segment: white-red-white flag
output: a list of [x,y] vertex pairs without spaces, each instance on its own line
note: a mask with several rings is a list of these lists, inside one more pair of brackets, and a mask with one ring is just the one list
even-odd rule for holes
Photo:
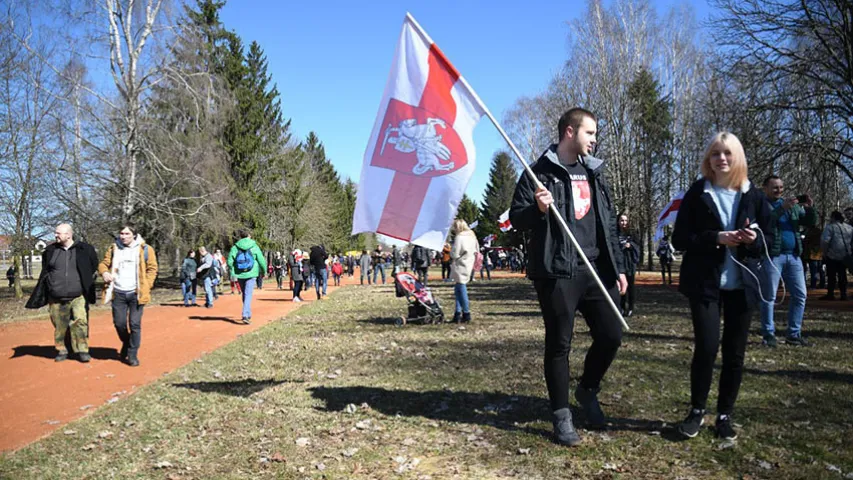
[[498,225],[501,232],[507,232],[513,228],[509,218],[509,209],[501,214],[498,220]]
[[398,43],[390,74],[364,157],[351,233],[374,232],[436,250],[441,250],[458,207],[475,167],[475,152],[473,130],[485,112],[476,95],[461,78],[459,73],[411,16],[407,14]]
[[663,231],[664,227],[673,223],[677,216],[684,193],[685,192],[679,190],[662,211],[658,217],[656,232],[654,238],[655,243],[663,237]]
[[493,241],[497,239],[497,238],[496,234],[490,234],[488,235],[482,239],[483,243],[483,246],[488,247],[490,247]]

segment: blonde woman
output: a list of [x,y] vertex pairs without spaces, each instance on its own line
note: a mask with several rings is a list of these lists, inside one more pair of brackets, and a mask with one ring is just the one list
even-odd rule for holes
[[[702,176],[692,185],[684,196],[676,221],[672,239],[675,249],[684,252],[681,268],[679,291],[688,297],[693,325],[695,346],[690,375],[691,393],[691,411],[677,429],[682,436],[694,438],[704,422],[706,403],[712,381],[713,367],[718,350],[722,347],[722,359],[715,430],[718,437],[725,439],[737,438],[731,417],[742,379],[745,350],[751,317],[757,305],[746,295],[745,282],[755,282],[738,262],[744,262],[746,257],[762,257],[764,241],[759,236],[768,229],[770,210],[763,193],[748,180],[746,158],[740,141],[732,133],[722,132],[715,135],[707,147],[700,168]],[[720,340],[721,316],[723,325],[722,344]],[[760,229],[751,228],[755,222]]]
[[457,323],[461,322],[466,323],[471,320],[467,288],[467,284],[471,279],[476,253],[479,247],[475,234],[464,220],[456,219],[451,228],[451,233],[455,236],[451,250],[451,278],[455,283],[454,291],[456,304],[453,321]]

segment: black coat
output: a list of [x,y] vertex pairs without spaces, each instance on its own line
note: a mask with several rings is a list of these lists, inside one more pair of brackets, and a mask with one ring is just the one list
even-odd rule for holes
[[[549,213],[541,214],[535,199],[536,183],[523,171],[517,184],[510,209],[510,219],[514,228],[523,231],[529,231],[527,276],[531,279],[572,278],[577,262],[577,252],[555,218]],[[619,249],[616,216],[609,187],[603,172],[604,162],[593,157],[585,157],[584,164],[588,174],[596,219],[598,247],[600,252],[597,262],[601,279],[605,286],[615,285],[618,274],[625,274],[622,255]],[[561,213],[571,229],[575,222],[574,215],[567,214],[574,211],[573,199],[568,171],[560,164],[556,154],[556,145],[552,145],[531,167],[539,180],[551,193],[556,207]]]
[[[635,240],[633,235],[629,232],[621,232],[620,230],[619,236],[620,250],[622,253],[625,270],[626,275],[636,275],[637,266],[642,255],[641,247],[639,242]],[[624,248],[625,243],[630,243],[631,248]]]
[[[705,179],[701,178],[694,182],[684,196],[680,206],[671,240],[676,250],[684,252],[680,272],[679,291],[690,298],[700,298],[716,301],[719,297],[719,287],[725,255],[728,248],[717,243],[717,237],[724,227],[715,203],[710,193],[705,190]],[[743,193],[739,203],[735,225],[746,226],[747,222],[759,224],[760,230],[754,243],[748,246],[742,245],[737,248],[735,258],[742,262],[749,258],[761,258],[765,252],[763,235],[768,229],[770,214],[769,206],[763,193],[753,185],[749,185],[748,190],[741,189]],[[745,278],[750,274],[743,272]]]
[[[94,279],[99,262],[98,256],[94,247],[84,242],[74,242],[70,249],[75,249],[77,267],[86,300],[93,305],[96,301]],[[25,308],[32,309],[37,309],[47,305],[49,298],[48,272],[50,259],[58,247],[55,243],[47,246],[42,255],[42,269],[36,286],[31,296],[26,303]]]

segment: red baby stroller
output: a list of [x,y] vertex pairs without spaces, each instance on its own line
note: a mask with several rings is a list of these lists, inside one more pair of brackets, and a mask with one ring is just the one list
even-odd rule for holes
[[420,282],[411,274],[407,272],[400,272],[394,275],[396,292],[396,297],[406,297],[408,304],[408,315],[400,318],[396,320],[396,325],[401,326],[413,321],[421,321],[422,324],[435,324],[444,322],[444,315],[437,298],[434,298],[429,289]]

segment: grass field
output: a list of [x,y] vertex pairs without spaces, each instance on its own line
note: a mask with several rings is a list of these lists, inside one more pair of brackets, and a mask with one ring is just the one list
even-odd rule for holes
[[[350,287],[224,347],[20,451],[0,457],[0,478],[109,478],[202,479],[215,478],[631,478],[853,478],[853,326],[853,315],[807,308],[804,330],[815,346],[764,348],[754,331],[747,351],[746,372],[734,417],[741,436],[735,443],[716,440],[708,427],[692,441],[680,441],[671,428],[688,410],[692,336],[685,299],[663,286],[642,286],[632,326],[599,394],[610,423],[603,431],[580,430],[585,442],[572,449],[552,444],[541,357],[543,330],[532,286],[520,278],[470,284],[473,322],[463,327],[454,324],[394,326],[394,320],[405,312],[405,300],[393,297],[392,286]],[[571,370],[579,373],[590,338],[583,320],[577,322]],[[452,285],[441,283],[433,288],[449,313],[452,309]],[[716,403],[716,383],[708,405]]]

